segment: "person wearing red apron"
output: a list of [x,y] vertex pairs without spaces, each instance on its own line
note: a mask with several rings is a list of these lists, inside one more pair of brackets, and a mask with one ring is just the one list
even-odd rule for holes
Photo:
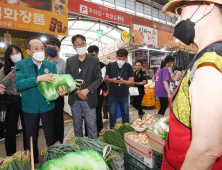
[[163,7],[162,11],[167,15],[173,17],[177,17],[177,21],[174,30],[174,36],[187,45],[195,43],[199,49],[197,54],[186,70],[183,77],[173,95],[171,101],[169,131],[164,151],[162,166],[161,170],[222,170],[222,121],[221,117],[222,113],[222,103],[221,99],[222,93],[222,13],[222,0],[206,0],[202,1],[198,0],[172,0]]

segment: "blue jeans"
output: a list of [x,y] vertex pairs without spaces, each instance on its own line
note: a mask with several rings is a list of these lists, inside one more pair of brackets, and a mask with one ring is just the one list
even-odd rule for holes
[[113,129],[115,124],[116,124],[117,112],[118,106],[119,104],[122,115],[122,120],[123,124],[125,123],[129,123],[129,104],[128,97],[118,98],[117,97],[109,96],[109,107],[110,123],[110,129]]

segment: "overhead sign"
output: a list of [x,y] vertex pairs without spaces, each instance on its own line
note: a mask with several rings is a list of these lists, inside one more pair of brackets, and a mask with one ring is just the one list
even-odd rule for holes
[[143,44],[148,46],[151,45],[154,47],[157,47],[158,45],[157,30],[152,28],[139,25],[134,24],[133,27],[134,44],[137,45],[141,45]]
[[131,26],[131,15],[120,11],[103,6],[99,5],[89,2],[81,0],[71,0],[70,2],[69,0],[68,8],[69,12],[71,12],[87,16],[96,18],[114,23],[116,23]]
[[158,47],[167,46],[176,47],[180,47],[186,50],[193,50],[197,52],[198,50],[197,46],[193,43],[192,44],[188,46],[183,43],[177,39],[173,36],[173,33],[166,32],[158,30]]
[[136,16],[132,15],[132,25],[137,24],[137,25],[141,25],[152,28],[163,31],[173,33],[174,31],[174,27],[173,27],[169,25],[164,24],[150,20]]
[[125,44],[121,39],[114,41],[100,48],[99,55],[99,57],[101,57],[112,53],[117,51],[119,49],[123,48]]
[[124,42],[129,42],[130,38],[130,35],[128,31],[123,31],[121,34],[121,40]]
[[[64,35],[68,35],[68,31],[67,30],[68,26],[67,5],[67,1],[63,1],[65,2],[63,7],[65,8],[64,10],[60,10],[55,6],[58,4],[54,4],[58,1],[49,2],[45,3],[38,4],[40,3],[37,1],[32,1],[31,5],[26,3],[31,2],[31,1],[20,0],[20,5],[14,5],[6,3],[1,3],[0,1],[0,27],[3,28],[13,29],[20,30],[37,32],[53,34]],[[47,4],[47,8],[43,5]],[[36,5],[34,4],[37,3]],[[31,6],[32,8],[29,7]]]
[[102,37],[103,35],[103,30],[97,30],[97,33],[99,37]]

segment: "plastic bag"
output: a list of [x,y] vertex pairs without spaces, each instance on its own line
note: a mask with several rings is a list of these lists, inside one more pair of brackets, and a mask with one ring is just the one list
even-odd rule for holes
[[40,82],[38,86],[39,89],[42,94],[46,99],[47,102],[50,102],[57,99],[59,96],[59,94],[57,92],[60,86],[64,86],[67,91],[70,87],[70,91],[68,92],[73,92],[76,88],[76,82],[72,76],[73,75],[67,74],[56,74],[56,81],[52,83],[44,82]]
[[167,119],[162,118],[162,120],[157,119],[155,124],[151,131],[157,134],[161,135],[161,139],[166,139],[167,135],[169,131],[169,125],[162,121],[168,119],[166,118]]

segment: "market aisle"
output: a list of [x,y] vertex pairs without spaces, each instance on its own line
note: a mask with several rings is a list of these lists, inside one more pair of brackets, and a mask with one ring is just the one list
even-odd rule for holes
[[[74,136],[73,123],[74,122],[68,120],[72,120],[71,116],[67,115],[69,114],[64,114],[64,120],[68,122],[65,123],[65,135],[64,142],[71,137]],[[46,147],[45,139],[43,129],[42,131],[42,127],[39,131],[39,138],[38,142],[39,150],[40,151]],[[137,118],[138,117],[137,112],[137,110],[132,107],[130,107],[130,123],[134,122]],[[20,133],[20,136],[17,137],[17,150],[23,150],[23,145],[22,141],[23,135],[24,134]],[[0,157],[6,157],[4,142],[5,141],[1,141],[0,144]],[[150,114],[152,115],[157,114],[158,109],[154,109],[146,110],[144,109],[145,112]],[[117,121],[117,123],[121,123],[122,121],[120,117]],[[106,128],[108,127],[108,123],[104,123],[104,128]],[[166,113],[167,116],[169,113],[169,108],[168,106]]]
[[[130,112],[130,121],[131,125],[138,117],[138,113],[137,115],[138,111],[133,107],[131,105],[129,110]],[[65,137],[64,142],[66,142],[69,138],[74,136],[74,130],[72,126],[71,129],[69,129],[68,133],[65,133]],[[159,109],[148,109],[150,110],[143,109],[144,112],[146,112],[146,114],[150,114],[154,116],[155,115],[157,114]],[[169,107],[168,107],[165,113],[165,117],[167,115],[169,115]],[[104,123],[104,128],[108,128],[109,127],[109,123]],[[122,119],[120,117],[118,120],[117,118],[117,123],[122,123]],[[146,116],[145,114],[144,117]]]

